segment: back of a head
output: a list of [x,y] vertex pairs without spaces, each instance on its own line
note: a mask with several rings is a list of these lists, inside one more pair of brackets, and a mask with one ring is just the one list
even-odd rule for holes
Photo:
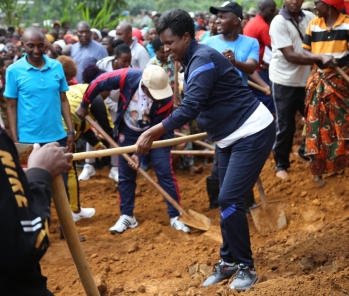
[[107,72],[99,68],[94,64],[89,64],[84,70],[82,74],[82,76],[84,83],[89,83],[93,81],[95,79],[100,75]]
[[194,39],[195,35],[194,23],[191,17],[187,11],[177,8],[164,12],[160,18],[156,28],[159,35],[167,29],[170,29],[171,33],[178,36],[182,38],[185,33],[188,32],[191,38]]
[[63,67],[64,73],[66,77],[71,79],[77,75],[77,66],[74,60],[68,56],[62,55],[55,60],[60,61]]
[[129,46],[125,43],[123,39],[119,38],[117,39],[116,39],[112,42],[112,46],[114,49],[114,55],[117,57],[121,55],[122,54],[131,54],[131,50]]
[[260,0],[258,3],[258,9],[259,11],[268,7],[271,6],[275,5],[275,1],[273,0]]
[[62,55],[69,56],[70,56],[71,48],[72,48],[72,44],[68,44],[62,48]]
[[153,40],[151,44],[152,44],[154,51],[154,52],[158,52],[156,51],[160,50],[161,47],[164,46],[164,45],[161,40],[159,36],[156,36]]

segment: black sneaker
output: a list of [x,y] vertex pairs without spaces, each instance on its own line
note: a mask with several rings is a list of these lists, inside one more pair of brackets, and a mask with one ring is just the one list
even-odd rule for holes
[[255,269],[251,268],[248,267],[243,264],[239,264],[238,267],[238,271],[232,283],[231,283],[229,288],[232,289],[239,291],[244,291],[251,288],[257,281],[258,280],[257,275]]
[[213,284],[215,284],[227,279],[231,278],[238,270],[238,267],[234,262],[232,266],[225,265],[227,264],[222,260],[219,261],[219,262],[214,265],[213,273],[204,281],[203,286],[203,287],[207,287]]

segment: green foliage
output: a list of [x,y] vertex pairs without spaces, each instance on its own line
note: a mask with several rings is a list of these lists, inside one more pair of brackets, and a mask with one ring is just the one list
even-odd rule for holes
[[81,9],[82,19],[80,19],[89,22],[91,27],[96,28],[102,29],[102,28],[106,27],[110,29],[115,29],[119,22],[121,21],[122,17],[117,17],[115,12],[113,10],[113,6],[111,2],[115,2],[112,0],[104,0],[104,4],[95,17],[92,18],[91,15],[90,8],[88,7],[83,8],[85,9]]
[[77,23],[80,19],[81,21],[81,11],[84,7],[85,6],[85,2],[78,3],[74,0],[61,0],[62,2],[62,12],[60,18],[60,22],[68,21],[70,24]]
[[25,0],[20,3],[22,4],[19,4],[17,0],[1,0],[0,3],[0,8],[2,12],[4,15],[4,20],[6,25],[8,26],[12,25],[18,27],[22,19],[23,13],[25,10],[28,4],[29,0]]

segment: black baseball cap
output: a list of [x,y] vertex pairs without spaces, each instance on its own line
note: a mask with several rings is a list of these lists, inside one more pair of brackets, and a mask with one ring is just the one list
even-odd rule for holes
[[234,2],[226,1],[219,7],[215,7],[211,6],[210,9],[210,11],[211,13],[216,15],[219,11],[230,12],[234,13],[239,19],[240,17],[240,22],[243,18],[243,10],[241,6],[238,3]]

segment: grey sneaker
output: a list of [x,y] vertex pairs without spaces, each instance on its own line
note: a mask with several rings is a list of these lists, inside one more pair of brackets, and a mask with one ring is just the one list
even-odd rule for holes
[[244,291],[251,288],[257,281],[258,280],[257,275],[255,269],[252,268],[252,269],[247,266],[243,264],[238,264],[238,271],[232,283],[231,283],[229,288],[232,289],[239,291]]
[[204,281],[203,286],[203,287],[207,287],[214,284],[218,283],[226,279],[228,279],[232,277],[238,270],[238,266],[234,263],[233,262],[233,266],[229,266],[222,260],[219,261],[219,262],[214,265],[213,273]]

